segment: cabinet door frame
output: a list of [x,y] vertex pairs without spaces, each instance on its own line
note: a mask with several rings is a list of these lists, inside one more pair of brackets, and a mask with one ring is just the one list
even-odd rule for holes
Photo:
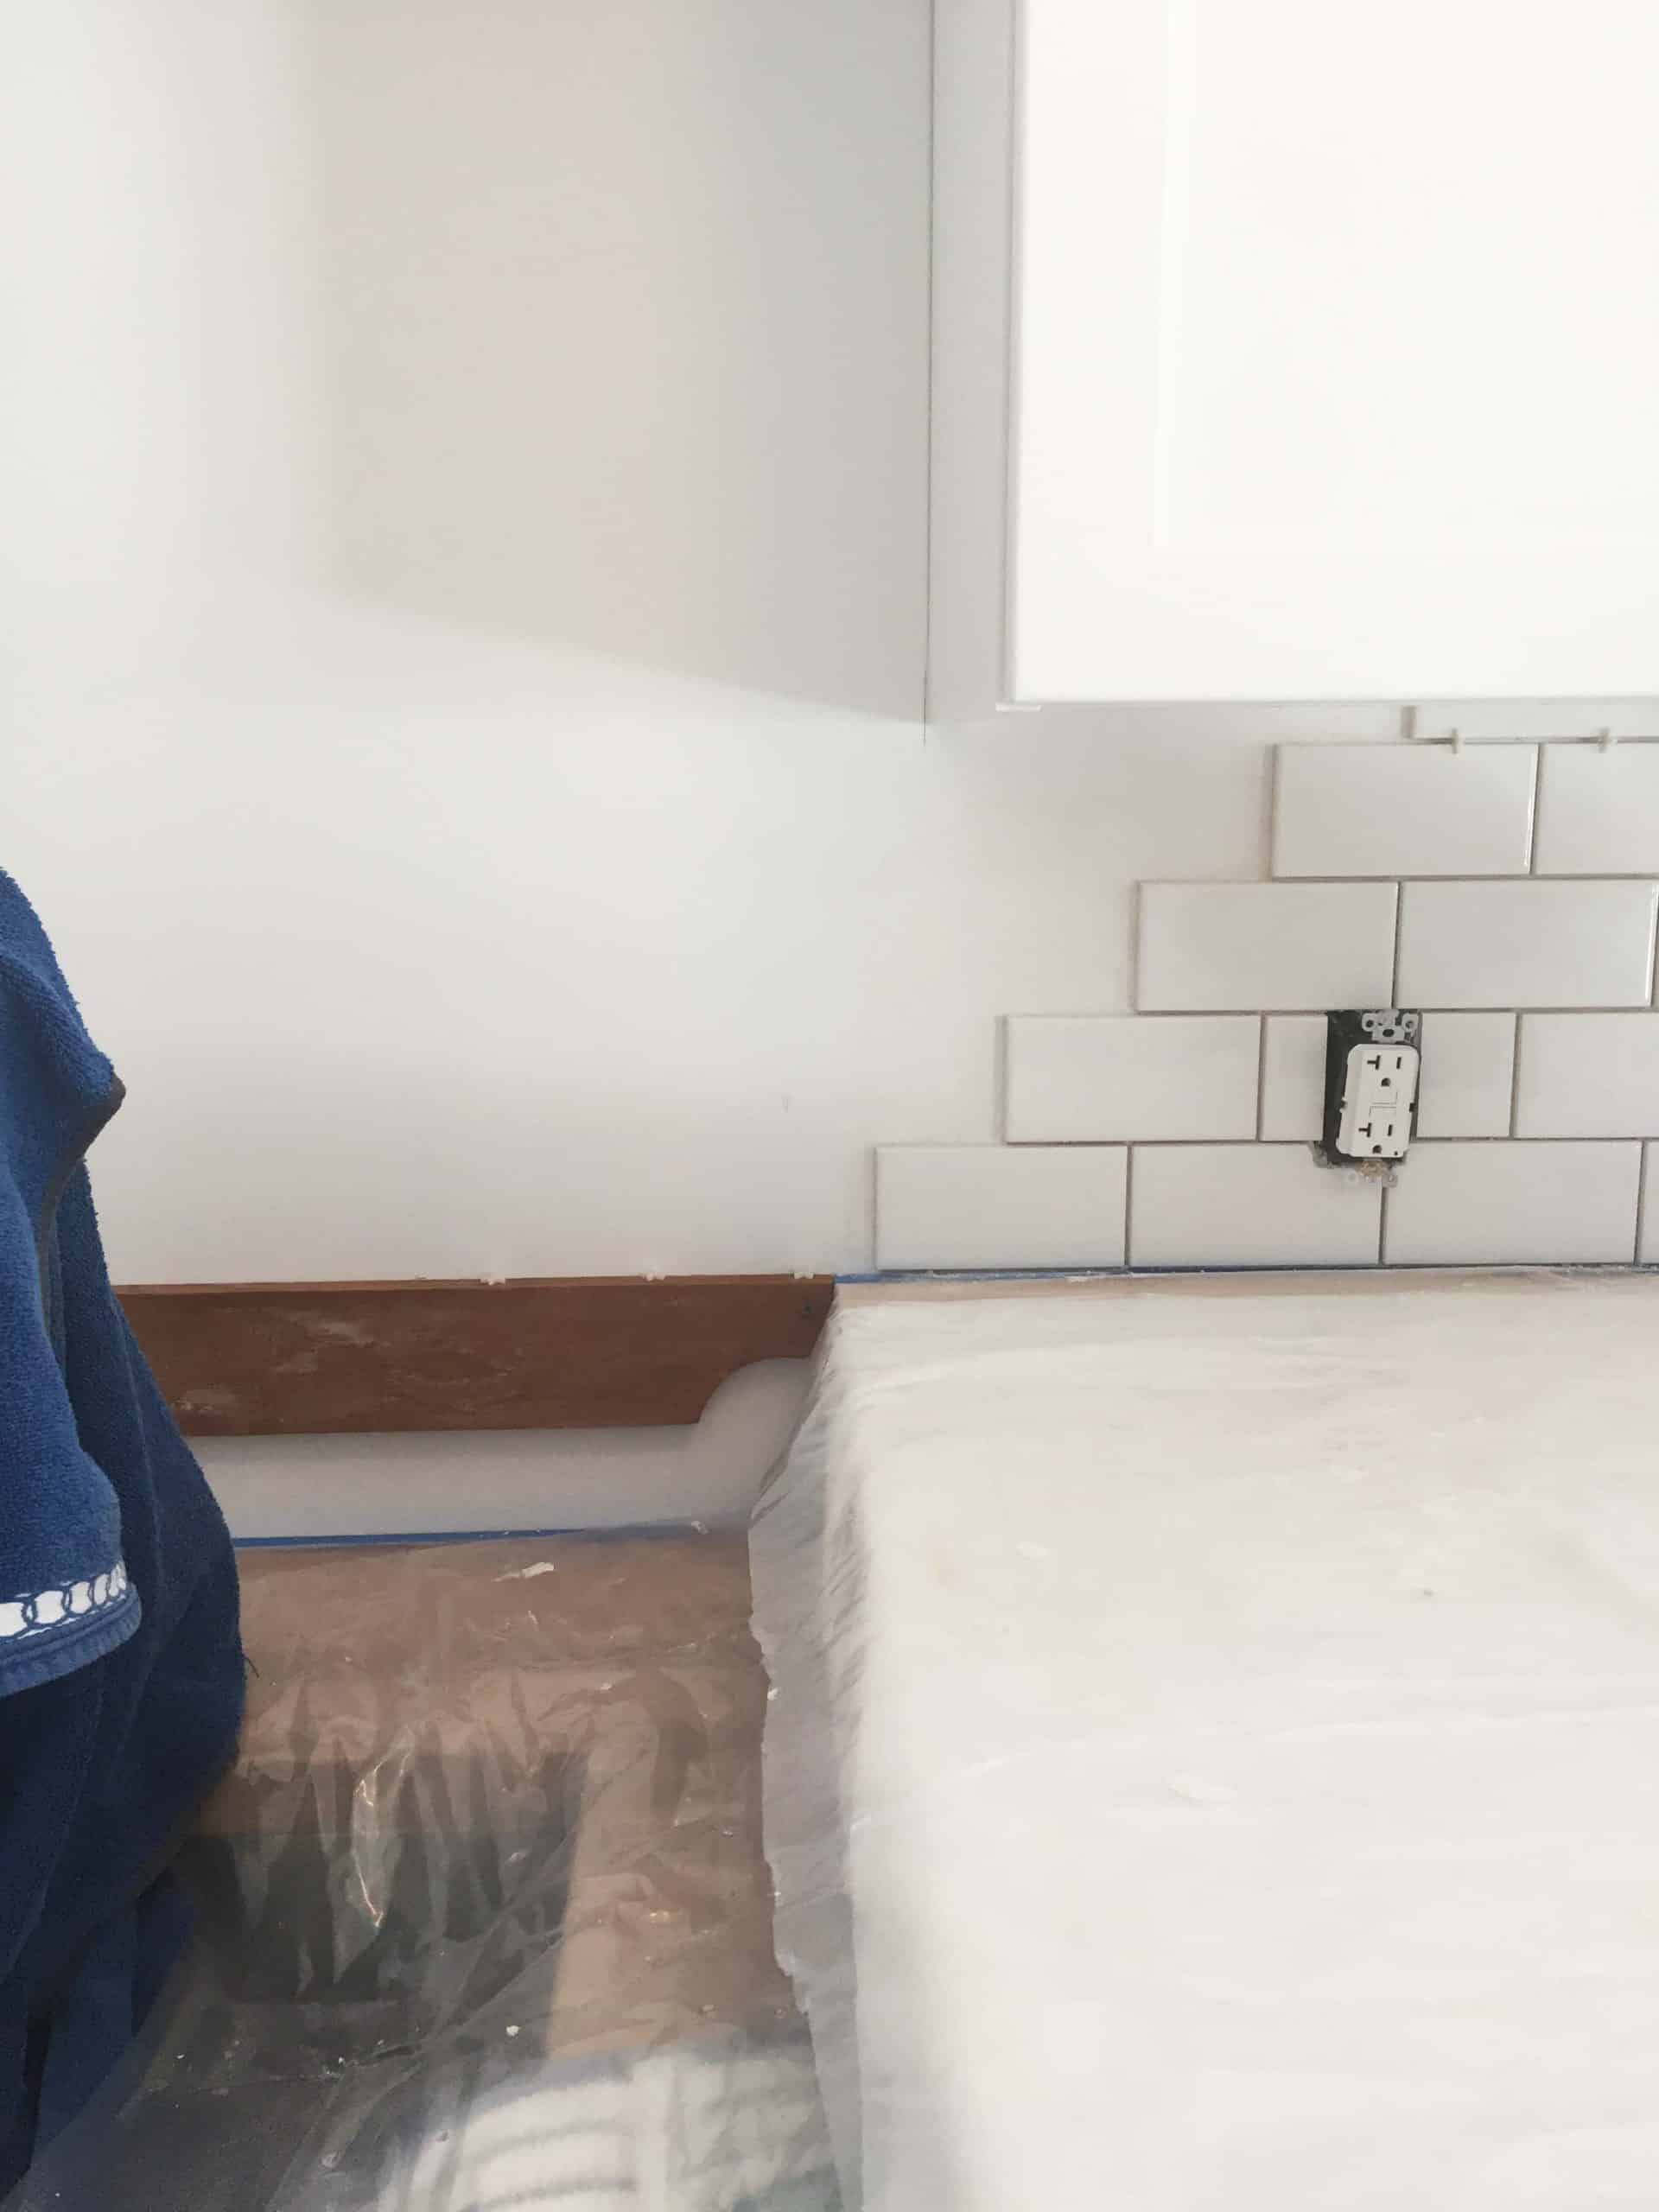
[[[1013,213],[1008,240],[981,238],[988,288],[1011,263],[1001,696],[1009,702],[1623,699],[1659,693],[1659,417],[1630,449],[1641,496],[1574,520],[1517,530],[1505,515],[1456,526],[1412,499],[1281,524],[1235,511],[1192,520],[1192,486],[1250,493],[1251,441],[1236,438],[1229,469],[1196,470],[1183,431],[1203,408],[1171,409],[1172,377],[1159,366],[1160,316],[1185,279],[1173,236],[1193,207],[1223,207],[1215,179],[1192,184],[1192,142],[1205,111],[1193,83],[1193,45],[1219,0],[1022,0],[1008,21],[1010,123],[1003,139]],[[1610,321],[1591,332],[1554,333],[1540,311],[1538,378],[1583,377],[1584,402],[1557,418],[1583,430],[1585,478],[1617,489],[1607,429],[1591,402],[1641,379],[1617,353],[1621,337],[1659,372],[1659,313],[1630,286],[1622,327],[1605,269],[1584,296],[1608,296]],[[1651,183],[1651,236],[1659,248],[1659,145],[1649,130],[1637,149],[1620,142],[1588,180],[1567,160],[1580,213]],[[1633,0],[1590,0],[1591,54],[1578,55],[1577,122],[1618,31],[1640,22],[1659,63],[1659,15],[1648,26]],[[1230,19],[1294,22],[1314,0],[1225,0]],[[1436,0],[1436,20],[1455,10],[1467,36],[1504,13],[1498,0]],[[1406,149],[1412,181],[1365,214],[1386,231],[1395,199],[1410,212],[1429,151]],[[1227,304],[1228,258],[1213,243],[1201,254],[1201,299]],[[1359,86],[1332,129],[1332,176],[1337,185],[1362,161],[1344,149]],[[1432,142],[1440,172],[1490,154],[1503,118],[1463,152]],[[1201,369],[1209,423],[1230,404],[1230,373]],[[986,36],[997,10],[969,6],[951,37]],[[1400,360],[1433,365],[1433,340],[1406,329]],[[1502,307],[1521,299],[1512,266],[1485,289]],[[965,205],[958,181],[939,200],[942,225]],[[1435,433],[1441,384],[1429,382],[1422,416]],[[1487,475],[1497,483],[1509,448],[1494,439]],[[958,519],[988,526],[983,493]],[[1237,137],[1249,152],[1251,113],[1241,100]],[[1426,119],[1446,111],[1446,87],[1438,83]],[[1565,461],[1554,469],[1554,492],[1578,481]],[[1541,98],[1536,71],[1513,95]],[[1407,303],[1395,298],[1388,321],[1399,329]],[[942,137],[961,119],[941,104]],[[1435,486],[1430,434],[1423,484]],[[1311,466],[1299,489],[1320,498]],[[1387,453],[1376,473],[1388,496]]]

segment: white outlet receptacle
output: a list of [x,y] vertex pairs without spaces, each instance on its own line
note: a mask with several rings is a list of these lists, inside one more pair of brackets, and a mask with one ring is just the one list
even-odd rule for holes
[[1420,1054],[1415,1046],[1367,1043],[1351,1046],[1347,1058],[1338,1127],[1338,1150],[1351,1158],[1401,1159],[1408,1152],[1419,1078]]

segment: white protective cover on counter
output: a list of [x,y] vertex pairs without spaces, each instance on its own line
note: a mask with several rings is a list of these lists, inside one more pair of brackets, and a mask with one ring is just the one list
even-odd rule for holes
[[887,2212],[1568,2212],[1659,2203],[1659,1286],[1646,1277],[1300,1276],[844,1292],[804,1431],[752,1530],[757,1625],[776,1684],[768,1718],[767,1838],[780,1892],[779,1949],[807,2000],[849,2205]]

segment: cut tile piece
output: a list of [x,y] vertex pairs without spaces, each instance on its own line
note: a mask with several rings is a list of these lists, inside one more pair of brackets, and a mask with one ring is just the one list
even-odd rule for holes
[[[1420,1137],[1505,1136],[1510,1131],[1516,1018],[1509,1013],[1433,1013],[1425,1018],[1419,1123]],[[1263,1062],[1262,1136],[1268,1141],[1318,1140],[1322,1132],[1326,1032],[1325,1017],[1274,1015],[1267,1020]]]
[[1255,1135],[1261,1024],[1255,1015],[1130,1017],[1011,1017],[1007,1027],[1007,1134],[1011,1143],[1248,1138]]
[[1636,1143],[1421,1143],[1414,1147],[1389,1198],[1385,1258],[1392,1265],[1630,1262],[1634,1254],[1642,1147]]
[[1510,1012],[1437,1012],[1424,1016],[1418,1129],[1420,1139],[1508,1136],[1512,1103],[1516,1029],[1515,1015]]
[[1149,882],[1141,887],[1137,1003],[1142,1011],[1308,1010],[1389,1005],[1391,998],[1396,887],[1393,883],[1301,884],[1214,884]]
[[1261,1137],[1268,1141],[1314,1141],[1321,1136],[1328,1024],[1324,1014],[1269,1016],[1266,1021],[1262,1070]]
[[1557,745],[1544,747],[1535,863],[1540,874],[1659,874],[1659,743],[1619,744],[1605,750],[1596,745]]
[[1655,912],[1659,887],[1643,881],[1548,881],[1535,879],[1520,882],[1415,882],[1404,887],[1397,1003],[1415,1008],[1613,1007],[1647,1005],[1652,988]]
[[1124,1262],[1127,1149],[1120,1147],[884,1147],[877,1150],[877,1267],[883,1271],[1119,1267]]
[[1659,1137],[1659,1013],[1530,1014],[1522,1017],[1516,1129],[1518,1137]]
[[1323,1266],[1375,1266],[1378,1256],[1381,1189],[1349,1173],[1323,1169],[1304,1145],[1135,1146],[1129,1249],[1132,1265],[1141,1268]]
[[1274,836],[1274,874],[1278,877],[1354,877],[1525,875],[1530,863],[1536,747],[1519,745],[1480,745],[1457,751],[1445,745],[1291,745],[1278,747]]

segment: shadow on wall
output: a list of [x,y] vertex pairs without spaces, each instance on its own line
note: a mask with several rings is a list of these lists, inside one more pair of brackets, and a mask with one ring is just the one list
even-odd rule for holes
[[311,0],[306,21],[318,144],[315,226],[317,459],[315,550],[325,587],[464,630],[588,650],[642,666],[912,720],[919,718],[925,586],[927,9],[907,0],[877,46],[870,18],[804,0]]

